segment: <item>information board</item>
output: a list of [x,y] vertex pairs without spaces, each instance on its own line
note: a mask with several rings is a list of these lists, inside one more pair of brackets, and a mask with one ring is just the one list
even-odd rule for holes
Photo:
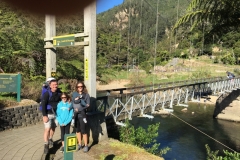
[[7,74],[3,73],[5,74],[0,74],[0,92],[16,92],[17,94],[17,101],[20,102],[21,86],[21,74]]
[[75,135],[73,136],[68,136],[66,140],[67,145],[66,146],[66,152],[72,152],[77,150],[77,140]]
[[53,46],[56,47],[70,46],[74,46],[75,42],[75,35],[73,34],[70,35],[60,36],[53,37]]

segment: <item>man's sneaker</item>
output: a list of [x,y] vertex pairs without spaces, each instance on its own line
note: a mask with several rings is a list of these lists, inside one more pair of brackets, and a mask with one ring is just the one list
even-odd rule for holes
[[49,146],[50,148],[53,147],[54,143],[52,139],[49,139],[48,144],[49,142]]
[[65,152],[64,151],[64,147],[61,147],[60,150],[61,153]]
[[49,145],[48,144],[44,144],[44,154],[48,154],[49,150]]
[[83,147],[80,145],[78,145],[78,151]]
[[84,146],[83,151],[84,152],[88,152],[88,146]]

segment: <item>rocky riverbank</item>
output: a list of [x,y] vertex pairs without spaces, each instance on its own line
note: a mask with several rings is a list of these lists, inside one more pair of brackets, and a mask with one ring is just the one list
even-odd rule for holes
[[238,97],[229,104],[231,105],[229,105],[220,113],[215,118],[223,120],[231,121],[236,122],[240,122],[240,96]]

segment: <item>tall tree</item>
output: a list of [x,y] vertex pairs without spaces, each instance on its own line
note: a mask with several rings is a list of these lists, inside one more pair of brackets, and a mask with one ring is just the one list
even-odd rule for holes
[[200,25],[198,24],[205,25],[211,25],[211,30],[210,28],[209,34],[216,34],[220,35],[234,29],[239,27],[240,21],[240,1],[238,0],[193,0],[190,4],[187,10],[187,13],[178,20],[174,27],[174,29],[184,25],[190,25],[191,20],[193,22],[192,25],[191,29],[195,28],[196,27]]

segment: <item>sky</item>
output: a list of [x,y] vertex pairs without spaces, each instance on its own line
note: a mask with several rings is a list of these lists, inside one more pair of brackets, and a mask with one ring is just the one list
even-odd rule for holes
[[106,11],[114,7],[115,6],[116,6],[123,3],[124,0],[97,0],[97,7],[96,5],[97,9],[97,14],[101,13],[102,12]]

